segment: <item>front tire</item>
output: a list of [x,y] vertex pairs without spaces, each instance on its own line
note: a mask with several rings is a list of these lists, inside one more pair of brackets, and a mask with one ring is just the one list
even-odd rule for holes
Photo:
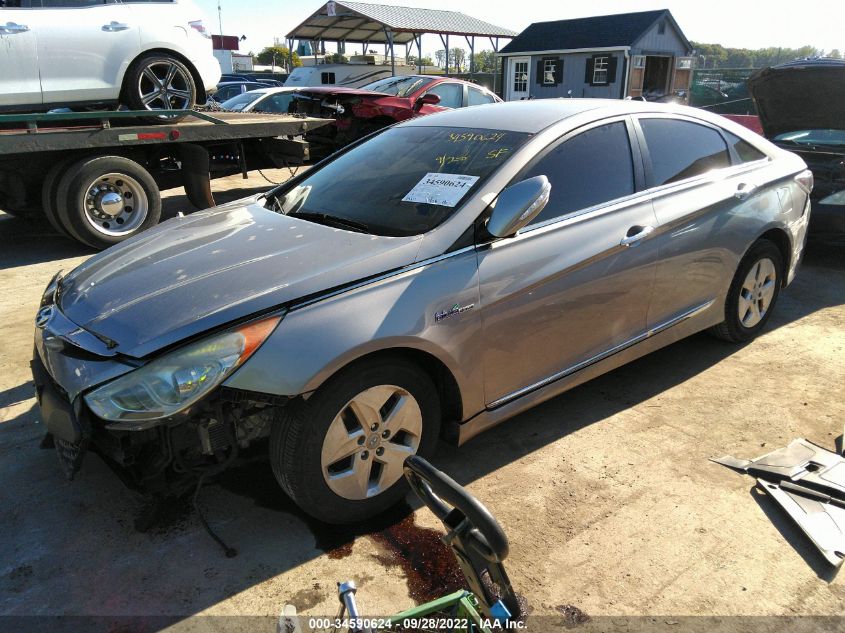
[[[151,111],[167,109],[190,110],[196,105],[198,92],[193,76],[185,64],[172,56],[162,53],[153,53],[140,58],[128,69],[124,82],[123,94],[127,105],[133,110],[147,110]],[[182,119],[184,116],[158,116],[144,117],[145,121],[156,123],[173,123]]]
[[415,454],[429,456],[434,450],[439,432],[441,413],[439,397],[432,381],[424,371],[401,358],[384,358],[351,366],[328,381],[307,400],[297,401],[284,408],[272,428],[270,444],[270,459],[277,481],[302,510],[321,521],[337,524],[360,522],[383,512],[402,498],[407,490],[402,468],[405,457]]
[[760,239],[752,246],[740,262],[729,290],[725,304],[725,320],[709,330],[714,336],[735,343],[745,342],[755,338],[765,326],[770,317],[779,296],[784,268],[782,255],[776,245],[768,240]]

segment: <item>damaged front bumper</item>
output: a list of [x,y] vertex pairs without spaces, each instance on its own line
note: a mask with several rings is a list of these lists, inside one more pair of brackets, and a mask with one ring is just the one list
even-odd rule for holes
[[80,468],[87,451],[93,450],[105,460],[128,486],[146,493],[180,494],[192,486],[203,473],[232,462],[240,450],[269,435],[276,410],[287,402],[287,398],[219,386],[190,408],[150,424],[138,425],[102,420],[89,409],[83,396],[93,389],[140,367],[140,362],[114,354],[106,344],[67,319],[48,296],[37,316],[34,351],[31,366],[41,416],[65,474],[70,480]]
[[845,559],[845,457],[816,445],[805,439],[795,439],[787,446],[752,460],[746,460],[728,456],[711,459],[716,463],[756,477],[758,485],[781,507],[808,537],[832,566],[840,567]]

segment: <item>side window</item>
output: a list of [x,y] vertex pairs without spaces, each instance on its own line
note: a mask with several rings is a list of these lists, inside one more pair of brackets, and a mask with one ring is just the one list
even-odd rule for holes
[[635,193],[634,175],[630,143],[625,123],[617,122],[590,129],[564,142],[553,149],[528,170],[524,177],[528,178],[539,175],[546,175],[552,186],[550,200],[544,209],[530,224],[535,224],[563,216],[576,211]]
[[443,83],[437,85],[430,89],[427,93],[436,94],[441,98],[439,106],[449,108],[458,108],[462,107],[463,95],[463,84]]
[[491,96],[475,88],[469,87],[468,90],[468,105],[470,106],[486,104],[494,102],[494,98]]
[[734,148],[740,160],[740,163],[752,162],[766,158],[765,154],[737,136],[729,132],[723,130],[724,135],[728,139],[728,143]]
[[261,103],[255,108],[256,111],[278,113],[287,113],[291,102],[293,98],[293,94],[287,94],[281,93],[269,97]]
[[669,119],[652,119],[644,118],[640,121],[651,161],[655,186],[672,183],[706,173],[711,170],[731,166],[730,156],[726,145],[720,134],[715,130],[702,125],[685,121]]

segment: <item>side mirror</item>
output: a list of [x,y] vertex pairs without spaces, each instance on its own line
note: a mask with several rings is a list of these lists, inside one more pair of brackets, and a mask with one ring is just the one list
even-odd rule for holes
[[428,93],[416,99],[414,106],[414,111],[419,111],[425,104],[432,105],[436,105],[440,103],[441,99],[438,94]]
[[495,237],[503,238],[513,236],[539,214],[548,202],[551,190],[551,185],[545,175],[541,175],[522,181],[503,190],[497,198],[486,227],[488,232]]

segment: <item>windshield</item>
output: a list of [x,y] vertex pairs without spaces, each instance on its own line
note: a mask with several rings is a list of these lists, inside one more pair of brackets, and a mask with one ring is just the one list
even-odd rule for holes
[[240,111],[266,94],[267,93],[249,92],[245,92],[229,99],[221,103],[220,107],[227,110],[236,111]]
[[407,236],[428,232],[452,216],[480,182],[505,163],[530,135],[502,130],[435,127],[400,127],[389,129],[368,141],[351,149],[304,179],[276,200],[279,212],[315,219],[342,221],[348,226],[380,235]]
[[788,142],[801,145],[830,145],[845,146],[845,130],[833,129],[810,129],[806,130],[793,131],[775,136],[773,140],[778,141]]
[[369,90],[383,93],[395,96],[404,97],[427,85],[434,80],[431,78],[412,76],[406,77],[392,77],[376,81],[361,87],[362,90]]

